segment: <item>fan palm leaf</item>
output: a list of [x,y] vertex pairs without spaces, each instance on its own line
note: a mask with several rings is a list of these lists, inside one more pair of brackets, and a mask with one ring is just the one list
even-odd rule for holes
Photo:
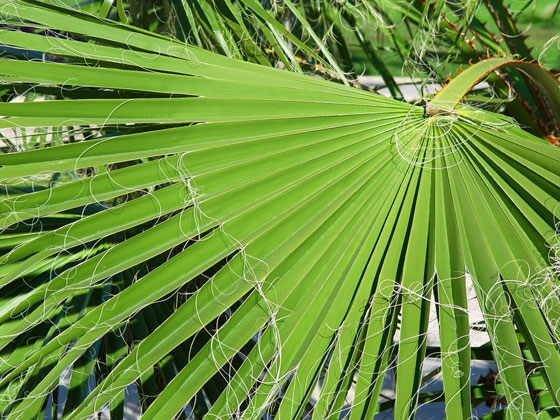
[[[536,417],[526,371],[537,368],[553,402],[560,398],[557,278],[554,270],[560,175],[560,150],[520,129],[509,118],[457,104],[471,83],[452,83],[434,99],[432,111],[324,80],[231,59],[134,28],[30,0],[12,0],[0,8],[0,16],[12,26],[0,32],[0,40],[15,48],[31,49],[63,57],[64,63],[0,60],[0,74],[5,84],[42,91],[46,100],[0,103],[3,130],[56,127],[67,134],[59,145],[0,155],[4,193],[0,206],[3,234],[0,319],[2,409],[7,418],[34,418],[58,403],[68,418],[86,418],[107,408],[118,418],[128,385],[138,383],[145,418],[172,418],[188,407],[198,416],[259,418],[267,412],[279,418],[337,418],[350,400],[350,418],[370,418],[376,412],[384,375],[392,366],[397,371],[395,417],[413,417],[422,383],[430,306],[436,305],[441,341],[441,357],[447,416],[465,418],[471,413],[469,323],[465,282],[472,281],[487,326],[510,418]],[[509,62],[502,60],[469,68],[474,81]],[[54,397],[61,378],[70,369],[68,400]],[[24,27],[39,27],[45,34],[23,32]],[[77,176],[67,179],[57,177],[61,172]],[[449,108],[448,96],[457,98]]]

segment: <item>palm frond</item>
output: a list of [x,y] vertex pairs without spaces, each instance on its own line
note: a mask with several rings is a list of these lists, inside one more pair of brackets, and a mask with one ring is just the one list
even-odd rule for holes
[[[279,418],[337,418],[350,400],[350,418],[371,418],[376,411],[385,371],[396,369],[395,418],[412,417],[419,402],[430,305],[436,306],[441,339],[440,354],[447,416],[461,418],[471,413],[469,322],[465,282],[472,280],[499,370],[500,386],[511,418],[537,416],[526,369],[537,370],[555,405],[560,397],[559,313],[555,256],[560,176],[560,150],[518,128],[510,118],[458,104],[452,112],[429,114],[426,109],[332,82],[228,58],[142,30],[32,0],[12,0],[0,8],[0,16],[11,24],[0,36],[6,45],[62,56],[65,62],[0,61],[0,76],[7,84],[48,89],[43,101],[0,104],[1,128],[56,127],[64,132],[62,144],[0,155],[0,175],[6,187],[0,206],[3,235],[0,319],[1,405],[6,418],[33,418],[62,400],[56,396],[62,374],[71,371],[64,416],[82,419],[107,409],[120,416],[126,387],[137,383],[145,418],[173,418],[187,407],[197,416],[259,418],[266,413]],[[21,28],[40,27],[45,34],[27,33]],[[464,91],[450,85],[446,89],[461,98]],[[58,223],[46,229],[40,224],[54,218]],[[75,179],[53,178],[59,172],[73,175]],[[13,188],[33,185],[26,193]]]

